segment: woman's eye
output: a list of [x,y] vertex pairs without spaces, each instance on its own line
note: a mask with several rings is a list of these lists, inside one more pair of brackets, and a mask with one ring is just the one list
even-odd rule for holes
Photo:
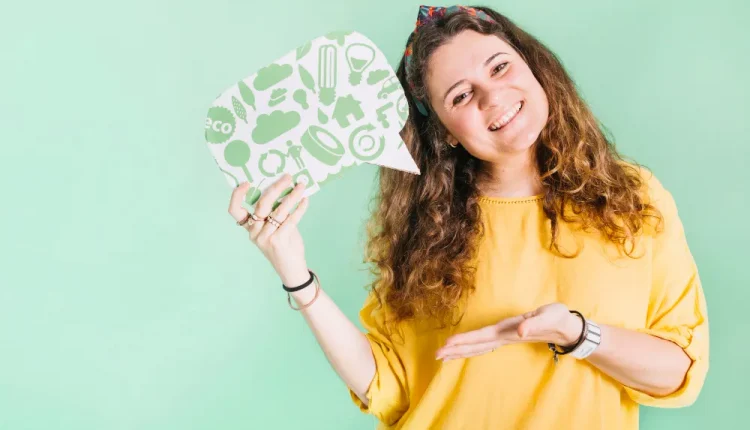
[[459,103],[466,97],[463,96],[467,96],[468,93],[462,93],[462,94],[453,99],[453,105],[455,105]]
[[[507,67],[508,63],[509,62],[504,62],[497,65],[493,70],[493,75],[497,74],[498,73]],[[453,99],[453,104],[454,106],[461,102],[462,100],[468,96],[468,93],[462,93],[462,94]]]
[[508,63],[506,62],[502,63],[501,62],[498,66],[493,69],[493,74],[497,73],[502,70],[506,67]]

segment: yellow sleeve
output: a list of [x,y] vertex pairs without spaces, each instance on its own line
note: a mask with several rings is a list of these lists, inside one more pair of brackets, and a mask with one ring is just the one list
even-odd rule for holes
[[370,292],[359,314],[360,320],[365,330],[365,334],[370,344],[376,366],[376,372],[366,394],[369,406],[365,405],[353,391],[349,390],[352,399],[362,412],[369,413],[387,425],[393,425],[400,419],[409,406],[405,369],[401,358],[389,336],[384,331],[384,308],[379,306],[376,298]]
[[709,334],[707,308],[704,294],[696,264],[688,246],[683,226],[679,217],[676,205],[672,196],[653,175],[648,180],[652,202],[661,212],[663,219],[662,228],[654,239],[653,246],[652,290],[648,309],[646,326],[639,331],[671,341],[683,348],[692,361],[682,385],[677,391],[665,396],[655,397],[628,387],[624,388],[629,396],[638,403],[647,406],[674,408],[688,406],[695,402],[703,386],[709,366]]

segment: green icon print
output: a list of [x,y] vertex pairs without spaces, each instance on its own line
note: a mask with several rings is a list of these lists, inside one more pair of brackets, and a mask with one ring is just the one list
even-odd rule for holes
[[253,84],[255,88],[260,91],[265,90],[273,86],[286,79],[292,75],[293,69],[291,65],[285,65],[271,64],[258,72]]
[[384,136],[380,136],[379,142],[369,133],[365,133],[364,135],[357,137],[362,132],[371,132],[376,128],[370,124],[365,124],[354,130],[349,139],[349,149],[355,157],[362,161],[372,161],[381,155],[385,147],[385,140]]
[[270,106],[268,107],[273,107],[281,103],[285,100],[287,91],[286,89],[278,88],[273,90],[271,94],[271,98],[268,104]]
[[212,143],[223,143],[231,138],[235,130],[235,120],[234,116],[230,110],[224,107],[218,106],[214,106],[209,109],[206,120],[205,129],[205,137],[207,142]]
[[365,69],[371,65],[375,58],[375,50],[371,47],[365,44],[359,43],[353,43],[347,47],[345,54],[350,71],[349,82],[353,85],[358,85],[361,81],[362,75]]
[[396,103],[396,109],[399,116],[403,121],[407,120],[409,112],[408,103],[406,99],[405,94],[402,93],[399,97]]
[[302,154],[303,147],[299,145],[294,145],[292,141],[288,141],[287,144],[288,149],[287,153],[287,157],[291,158],[295,163],[298,169],[302,169],[305,167],[304,162],[301,157],[301,152]]
[[261,188],[263,184],[267,178],[263,178],[257,186],[251,187],[247,194],[245,198],[245,202],[251,206],[255,204],[259,200],[261,196]]
[[299,124],[301,119],[300,115],[296,112],[292,111],[288,112],[278,111],[274,111],[268,115],[262,114],[257,117],[257,123],[252,133],[252,138],[255,143],[260,144],[264,144],[269,142],[287,132],[291,130]]
[[246,111],[243,105],[242,104],[236,97],[232,96],[232,103],[234,110],[235,114],[246,123],[247,123],[247,116]]
[[252,206],[253,205],[260,199],[262,193],[261,192],[259,186],[257,187],[252,187],[248,192],[245,199],[245,202]]
[[385,114],[385,111],[389,108],[393,106],[393,102],[389,102],[387,103],[376,110],[378,120],[384,128],[388,128],[390,125]]
[[325,124],[327,123],[329,119],[327,115],[319,108],[318,113],[318,120],[321,124]]
[[254,94],[244,81],[239,81],[238,85],[241,97],[244,102],[255,110],[257,110],[255,103],[255,99]]
[[377,97],[381,99],[384,99],[388,97],[388,95],[400,89],[400,84],[396,76],[392,76],[383,82],[381,89],[378,94]]
[[315,85],[314,80],[311,74],[300,64],[298,68],[301,80],[306,87],[314,93],[315,93]]
[[[285,156],[282,152],[275,149],[272,149],[261,155],[258,166],[261,173],[267,177],[272,177],[283,172],[286,164]],[[269,162],[269,156],[273,156],[272,157]]]
[[324,105],[329,106],[335,101],[335,89],[337,81],[337,49],[335,45],[323,45],[319,47],[318,70],[318,84],[320,88],[320,92],[319,99]]
[[306,190],[314,186],[315,182],[310,173],[307,169],[305,169],[293,175],[293,183],[296,184],[301,182],[306,184]]
[[305,91],[301,89],[297,89],[293,94],[293,100],[297,102],[302,108],[306,110],[310,107],[308,103],[307,102],[307,95]]
[[367,83],[369,85],[374,85],[386,78],[389,74],[388,70],[380,69],[381,70],[376,70],[372,71],[368,74]]
[[350,124],[350,116],[353,116],[355,121],[361,120],[364,116],[364,113],[361,107],[361,103],[351,95],[342,97],[337,100],[332,116],[338,123],[341,128],[347,128]]
[[337,138],[332,134],[319,126],[311,125],[301,138],[301,144],[311,155],[323,163],[330,166],[335,166],[338,161],[342,158],[345,153],[345,148]]
[[224,150],[224,158],[230,166],[241,168],[245,174],[249,182],[253,182],[252,177],[246,165],[249,161],[251,156],[250,148],[246,142],[239,140],[233,140],[227,144]]
[[303,45],[297,48],[296,51],[296,60],[301,60],[310,50],[312,45],[312,41],[308,41]]
[[284,197],[288,195],[292,192],[294,188],[293,187],[289,187],[283,191],[279,196],[272,206],[272,210],[276,210],[281,204]]
[[341,46],[343,46],[345,42],[345,36],[346,36],[352,33],[348,31],[334,31],[336,32],[331,32],[325,35],[326,38],[330,40],[335,40]]

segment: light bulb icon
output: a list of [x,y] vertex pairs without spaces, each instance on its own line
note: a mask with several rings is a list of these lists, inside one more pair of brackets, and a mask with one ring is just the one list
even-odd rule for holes
[[351,71],[349,78],[349,82],[353,85],[358,85],[361,81],[363,72],[371,65],[375,58],[375,50],[371,47],[365,44],[359,43],[353,43],[347,47],[345,54],[348,65]]

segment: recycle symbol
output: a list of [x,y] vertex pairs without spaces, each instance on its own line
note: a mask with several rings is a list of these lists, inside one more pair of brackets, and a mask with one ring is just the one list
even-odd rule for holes
[[[260,171],[264,176],[269,177],[280,174],[284,171],[286,161],[285,160],[285,154],[275,149],[272,149],[267,152],[261,155],[258,166]],[[278,158],[277,166],[274,172],[270,172],[266,170],[264,166],[270,154]]]

